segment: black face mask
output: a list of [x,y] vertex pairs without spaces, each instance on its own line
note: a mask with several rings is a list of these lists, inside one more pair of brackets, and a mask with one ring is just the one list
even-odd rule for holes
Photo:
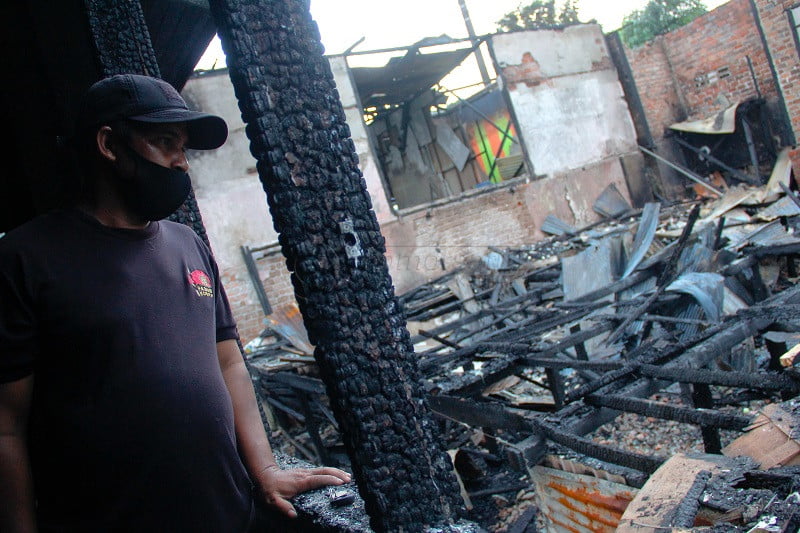
[[126,146],[125,150],[133,162],[133,170],[132,175],[121,178],[119,182],[121,194],[127,208],[135,215],[144,220],[151,221],[159,220],[167,217],[176,211],[186,199],[190,191],[191,183],[189,175],[181,170],[164,167],[148,160],[131,148]]

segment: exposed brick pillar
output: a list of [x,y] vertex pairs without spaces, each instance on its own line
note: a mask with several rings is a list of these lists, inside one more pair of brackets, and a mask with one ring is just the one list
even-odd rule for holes
[[458,489],[447,454],[442,450],[425,399],[405,322],[388,273],[384,243],[361,173],[343,110],[315,23],[311,19],[307,0],[214,0],[210,2],[227,57],[227,63],[270,209],[309,336],[316,347],[315,356],[332,403],[373,528],[378,531],[422,531],[426,525],[444,524],[452,520],[459,504]]

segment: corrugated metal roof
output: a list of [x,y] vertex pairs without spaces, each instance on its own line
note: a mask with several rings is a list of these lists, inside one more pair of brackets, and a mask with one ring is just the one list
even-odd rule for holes
[[535,466],[531,474],[536,487],[536,499],[540,510],[548,523],[548,531],[552,533],[568,532],[573,533],[611,533],[615,531],[626,508],[638,492],[636,488],[590,476],[571,473],[540,466]]

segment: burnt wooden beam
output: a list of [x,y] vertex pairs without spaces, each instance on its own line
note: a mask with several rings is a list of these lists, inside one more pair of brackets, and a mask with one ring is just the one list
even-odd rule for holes
[[740,430],[746,427],[752,422],[752,418],[723,413],[698,410],[683,407],[679,407],[657,402],[613,394],[591,394],[583,399],[590,404],[626,412],[636,413],[644,416],[676,421],[686,423],[728,429]]
[[584,342],[593,338],[612,329],[613,325],[609,320],[596,327],[590,329],[579,331],[565,337],[555,344],[543,349],[537,349],[530,343],[483,342],[478,345],[480,352],[484,352],[489,351],[542,358],[546,358],[561,353],[570,348],[580,345]]
[[331,402],[371,524],[376,531],[418,530],[455,521],[463,506],[449,456],[441,449],[437,426],[432,422],[400,302],[394,292],[385,256],[385,245],[358,163],[358,158],[328,60],[324,56],[318,28],[312,19],[307,0],[210,0],[209,5],[225,50],[229,72],[262,185],[267,194],[271,214],[311,344],[315,344],[315,359]]
[[458,398],[438,396],[431,398],[431,406],[434,411],[444,416],[473,426],[531,432],[578,452],[598,459],[648,473],[655,471],[664,462],[663,458],[630,452],[598,444],[579,436],[559,429],[553,425],[536,418],[527,418],[511,412],[507,409],[493,402],[479,402]]
[[684,383],[712,385],[774,391],[789,390],[797,390],[799,384],[787,374],[777,372],[757,373],[752,373],[729,371],[718,371],[681,367],[665,367],[654,365],[642,365],[637,371],[643,376]]
[[[706,453],[713,453],[717,454],[721,453],[722,448],[720,436],[719,432],[719,428],[711,424],[701,424],[701,431],[704,444],[704,449]],[[705,384],[694,384],[692,387],[692,400],[694,408],[709,409],[713,409],[713,396],[709,385]]]
[[419,330],[419,335],[436,341],[445,346],[456,349],[458,349],[462,347],[458,344],[442,337],[422,329]]
[[537,357],[525,357],[520,360],[520,365],[532,367],[544,367],[556,369],[561,369],[570,368],[578,370],[587,370],[604,371],[617,370],[624,367],[625,363],[621,361],[588,361],[565,359],[560,359]]

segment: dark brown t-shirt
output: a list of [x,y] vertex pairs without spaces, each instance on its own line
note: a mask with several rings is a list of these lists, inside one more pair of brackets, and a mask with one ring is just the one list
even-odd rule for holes
[[216,342],[236,338],[235,326],[211,253],[188,227],[165,221],[150,223],[145,230],[111,229],[78,211],[60,211],[39,217],[0,239],[0,382],[10,382],[34,373],[34,387],[30,424],[30,448],[41,531],[244,531],[252,516],[251,484],[237,451],[231,402],[217,361]]

